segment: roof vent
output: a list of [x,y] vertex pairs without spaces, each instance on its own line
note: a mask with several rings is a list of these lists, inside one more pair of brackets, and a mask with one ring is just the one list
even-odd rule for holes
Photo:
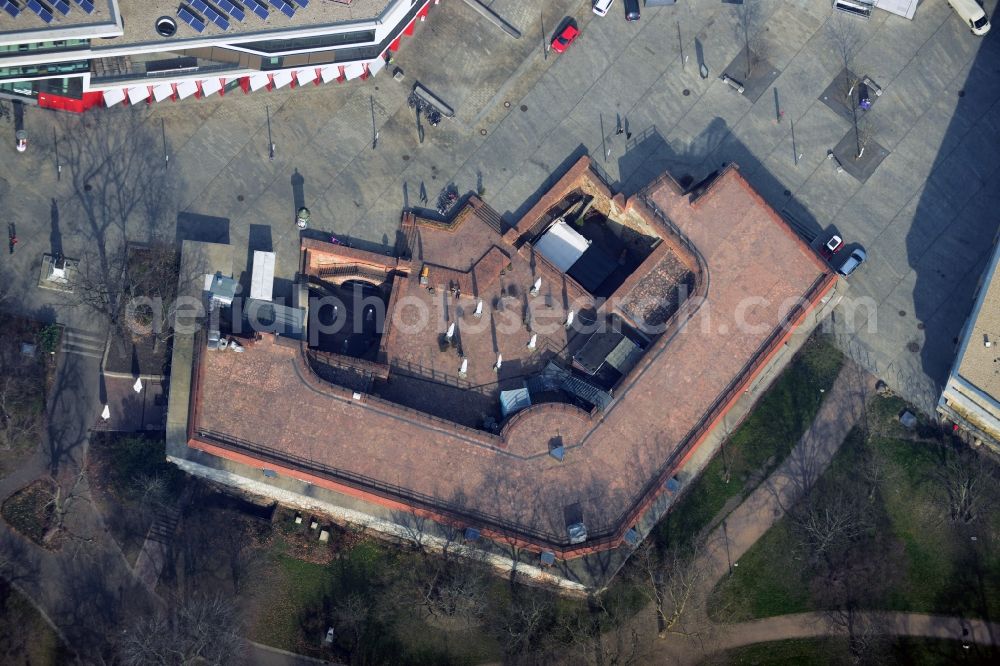
[[162,16],[155,20],[155,29],[158,34],[163,37],[171,37],[176,33],[177,27],[176,21],[172,18],[168,16]]

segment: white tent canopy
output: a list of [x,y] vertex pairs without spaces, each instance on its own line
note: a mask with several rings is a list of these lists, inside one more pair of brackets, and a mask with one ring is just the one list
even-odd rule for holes
[[560,219],[543,235],[533,248],[562,272],[568,271],[573,264],[584,254],[590,243],[587,239],[569,226],[564,220]]

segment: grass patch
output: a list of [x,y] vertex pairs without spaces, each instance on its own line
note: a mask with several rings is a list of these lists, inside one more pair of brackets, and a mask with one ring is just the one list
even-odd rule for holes
[[[249,636],[252,640],[283,649],[293,651],[299,648],[300,637],[299,620],[303,608],[322,598],[332,588],[334,577],[329,567],[299,560],[278,554],[270,571],[271,575],[265,577],[266,590],[262,590],[260,613],[254,626],[250,628]],[[317,636],[314,641],[317,646],[322,636]]]
[[183,487],[185,475],[179,468],[166,460],[165,441],[162,436],[126,435],[122,436],[111,433],[103,433],[95,436],[91,444],[92,455],[99,457],[105,473],[104,479],[106,487],[121,500],[135,499],[136,483],[143,478],[160,477],[165,480],[168,492],[173,496],[178,496]]
[[56,665],[70,662],[70,656],[53,629],[38,612],[28,599],[15,589],[5,580],[0,577],[0,655],[6,664]]
[[50,493],[50,486],[47,482],[38,480],[15,492],[4,502],[1,510],[4,520],[17,531],[39,545],[45,546],[44,537],[51,526],[53,515],[53,510],[52,506],[47,506],[51,498]]
[[[850,654],[847,639],[839,637],[776,641],[756,644],[719,653],[703,662],[705,666],[828,666],[847,666],[857,663]],[[894,639],[883,644],[868,662],[888,666],[940,666],[958,663],[977,664],[997,663],[1000,658],[1000,651],[987,646],[973,645],[966,651],[959,641],[926,638],[904,637]]]
[[87,467],[92,497],[98,505],[108,527],[128,561],[134,564],[151,524],[158,514],[177,500],[184,487],[186,475],[176,466],[166,461],[164,436],[126,435],[111,433],[94,433],[88,453]]
[[[339,663],[368,664],[469,664],[517,661],[539,653],[557,655],[580,649],[581,632],[587,630],[630,641],[628,622],[647,603],[639,587],[621,576],[592,610],[581,601],[562,598],[547,590],[514,584],[480,563],[457,557],[426,553],[373,538],[360,531],[333,526],[320,518],[321,528],[329,531],[329,541],[320,543],[307,512],[296,525],[294,510],[278,509],[274,516],[263,516],[243,503],[212,492],[202,493],[200,484],[175,540],[175,551],[182,554],[160,578],[167,594],[196,588],[200,593],[234,596],[249,639],[286,650]],[[332,645],[323,644],[329,626],[336,628]],[[523,636],[513,647],[508,636],[521,632]]]
[[[848,488],[871,475],[871,469],[878,469],[877,481],[861,481],[874,489],[857,497],[872,517],[872,527],[854,547],[854,560],[878,560],[864,567],[873,580],[865,595],[866,608],[989,618],[1000,615],[1000,553],[1000,513],[997,509],[996,465],[989,459],[980,459],[964,448],[952,448],[949,441],[926,440],[893,424],[902,404],[895,398],[875,398],[868,413],[873,432],[899,436],[873,435],[866,440],[858,430],[853,430],[816,486],[818,491]],[[728,622],[829,608],[830,601],[799,547],[801,541],[790,517],[784,517],[745,554],[733,576],[720,580],[709,600],[709,612],[715,618]],[[946,492],[940,475],[946,459],[965,455],[986,465],[993,475],[982,479],[983,503],[977,520],[969,525],[950,521],[944,503]]]
[[766,548],[751,548],[739,561],[731,576],[720,580],[709,600],[708,612],[714,620],[728,622],[738,622],[763,617],[768,617],[808,611],[812,609],[809,591],[809,581],[801,562],[796,561],[794,554],[796,542],[786,521],[779,521],[761,540],[768,539]]
[[[783,461],[811,424],[823,400],[820,389],[829,390],[843,363],[843,357],[827,338],[817,334],[806,343],[725,445],[725,452],[716,455],[667,516],[654,530],[659,545],[683,546],[703,531],[729,502],[744,498]],[[729,483],[725,482],[727,466],[729,471]]]

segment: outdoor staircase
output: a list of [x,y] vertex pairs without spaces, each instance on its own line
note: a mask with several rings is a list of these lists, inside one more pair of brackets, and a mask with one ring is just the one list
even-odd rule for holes
[[506,225],[498,213],[485,203],[480,203],[475,209],[478,218],[497,233],[502,236],[506,230]]
[[63,352],[69,354],[74,354],[96,358],[102,358],[105,347],[105,337],[92,333],[68,328],[64,328],[61,343]]
[[174,505],[158,516],[152,524],[146,538],[167,545],[172,539],[180,520],[181,510],[180,505]]

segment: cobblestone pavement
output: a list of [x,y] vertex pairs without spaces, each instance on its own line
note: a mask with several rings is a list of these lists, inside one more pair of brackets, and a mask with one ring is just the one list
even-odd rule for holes
[[[142,114],[153,138],[146,151],[159,161],[165,148],[174,181],[167,220],[186,214],[186,228],[206,228],[197,215],[221,218],[237,251],[274,247],[279,278],[291,279],[297,269],[298,234],[292,225],[295,205],[308,205],[317,229],[385,250],[393,244],[402,206],[417,206],[421,184],[431,199],[449,182],[466,192],[482,187],[486,201],[513,221],[580,153],[589,152],[617,186],[630,194],[664,170],[696,180],[734,161],[770,204],[782,212],[805,237],[820,242],[833,230],[869,251],[869,261],[851,280],[853,297],[871,300],[841,307],[834,326],[841,346],[863,365],[929,411],[954,355],[953,341],[965,320],[997,226],[1000,194],[998,30],[983,39],[972,36],[944,0],[923,1],[912,22],[877,10],[870,20],[853,23],[861,43],[851,68],[877,82],[884,92],[870,113],[875,139],[891,153],[863,185],[825,157],[850,129],[850,123],[818,99],[843,67],[828,38],[833,13],[827,0],[760,0],[765,19],[761,49],[781,75],[754,104],[716,77],[739,53],[734,5],[707,1],[644,9],[641,22],[624,23],[618,6],[606,18],[595,18],[585,2],[555,1],[536,11],[530,3],[496,0],[490,6],[523,33],[520,40],[510,38],[461,1],[448,0],[435,7],[395,58],[406,75],[401,83],[382,73],[371,80],[276,91],[112,110],[95,114]],[[17,252],[0,263],[21,307],[38,311],[53,299],[32,287],[41,253],[50,250],[53,199],[58,205],[62,241],[70,257],[88,237],[74,232],[79,203],[65,169],[56,181],[58,134],[76,131],[76,120],[30,108],[25,119],[33,140],[29,152],[15,157],[12,140],[0,142],[0,196],[21,237]],[[415,80],[424,84],[457,110],[455,117],[420,132],[405,99]],[[543,48],[561,21],[572,14],[583,33],[564,55]],[[41,314],[85,325],[81,312],[58,309]],[[130,221],[129,237],[149,235],[148,225]],[[615,135],[616,116],[626,120],[629,135]],[[701,61],[710,72],[706,79],[698,74]]]

